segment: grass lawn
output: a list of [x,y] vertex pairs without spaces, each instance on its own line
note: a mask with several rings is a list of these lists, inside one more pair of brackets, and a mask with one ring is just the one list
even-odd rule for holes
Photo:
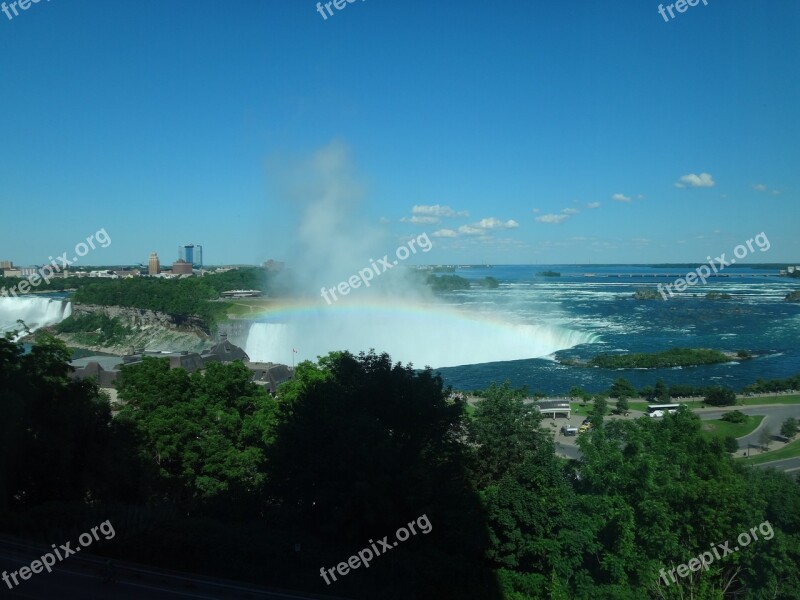
[[757,416],[749,416],[747,421],[743,423],[731,423],[721,420],[702,421],[702,428],[703,434],[707,437],[713,437],[724,438],[728,436],[732,436],[738,438],[749,434],[756,429],[764,418],[761,414]]
[[800,440],[796,440],[783,446],[782,448],[746,458],[741,459],[748,464],[754,465],[772,461],[796,457],[800,455]]
[[739,400],[737,404],[745,406],[763,405],[772,404],[800,404],[800,395],[787,395],[785,396],[773,396],[765,397],[747,398]]
[[594,404],[589,403],[584,407],[578,402],[571,402],[571,409],[572,415],[585,417],[589,415],[589,412]]

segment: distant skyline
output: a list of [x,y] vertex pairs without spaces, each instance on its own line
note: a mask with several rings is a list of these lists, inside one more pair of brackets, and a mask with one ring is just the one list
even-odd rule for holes
[[0,50],[6,58],[2,87],[6,109],[0,124],[0,260],[42,265],[103,227],[114,242],[91,253],[75,265],[145,264],[154,250],[166,266],[178,258],[179,244],[202,244],[204,264],[260,264],[271,257],[298,269],[325,249],[318,220],[336,219],[334,245],[344,237],[365,241],[350,258],[355,265],[393,250],[408,238],[427,232],[434,249],[408,263],[471,264],[701,263],[764,232],[771,242],[769,251],[751,256],[745,262],[800,264],[800,151],[799,4],[784,1],[763,5],[746,0],[710,1],[666,23],[650,2],[540,4],[514,0],[498,5],[464,1],[457,4],[364,2],[324,20],[313,2],[172,2],[47,2],[8,20],[0,13]]

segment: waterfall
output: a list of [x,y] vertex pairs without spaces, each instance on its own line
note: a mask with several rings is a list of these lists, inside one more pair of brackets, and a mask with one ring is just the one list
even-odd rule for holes
[[21,297],[0,297],[0,333],[22,328],[17,321],[22,320],[31,331],[58,323],[70,316],[72,312],[72,306],[68,301],[41,296],[23,296]]
[[402,310],[370,309],[338,313],[334,311],[283,316],[279,322],[253,322],[246,338],[245,349],[251,360],[291,364],[293,349],[297,349],[295,360],[313,360],[333,350],[348,350],[355,353],[373,348],[379,352],[388,352],[394,361],[412,362],[416,367],[430,366],[434,368],[544,357],[558,351],[597,340],[594,334],[577,331],[552,323],[535,324],[494,319],[468,313],[430,309],[423,311],[411,312]]

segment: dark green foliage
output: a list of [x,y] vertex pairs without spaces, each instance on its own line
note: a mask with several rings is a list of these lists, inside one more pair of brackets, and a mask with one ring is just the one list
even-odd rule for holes
[[[192,376],[155,358],[125,369],[118,391],[128,405],[112,420],[107,402],[91,383],[71,382],[64,345],[42,335],[28,356],[19,344],[0,339],[0,531],[42,531],[47,542],[75,539],[70,533],[110,517],[121,537],[105,548],[122,558],[289,588],[363,599],[449,598],[491,600],[637,600],[647,598],[721,600],[727,584],[739,600],[794,600],[800,587],[800,485],[781,473],[748,467],[730,458],[737,440],[706,439],[699,419],[684,407],[662,419],[602,420],[606,399],[595,398],[591,432],[577,438],[583,458],[576,462],[557,457],[551,429],[523,402],[528,392],[498,385],[485,390],[469,421],[462,400],[450,401],[438,375],[393,364],[387,355],[332,353],[317,363],[303,362],[275,400],[256,387],[242,364],[216,365]],[[358,550],[424,514],[432,525],[431,535],[418,535],[328,589],[317,575],[321,566],[334,566]],[[669,587],[658,584],[659,569],[669,569],[768,520],[773,533]],[[627,380],[614,382],[622,404],[631,388]]]
[[655,353],[605,354],[596,355],[589,360],[589,365],[604,368],[614,369],[625,368],[669,368],[679,366],[688,366],[723,363],[731,360],[724,353],[714,350],[704,349],[673,348],[664,351]]
[[766,380],[759,379],[753,384],[743,387],[743,393],[754,393],[758,394],[771,393],[800,390],[800,374],[784,379]]
[[[414,553],[414,559],[393,553],[368,572],[374,575],[383,572],[385,591],[393,590],[395,597],[409,597],[415,585],[420,598],[458,597],[496,599],[491,583],[485,580],[481,557],[486,548],[485,518],[467,477],[468,457],[464,443],[467,433],[463,401],[448,402],[440,377],[429,370],[419,371],[392,362],[388,355],[371,353],[354,356],[346,352],[327,355],[318,365],[306,361],[297,367],[295,379],[283,385],[274,443],[268,454],[269,491],[290,525],[316,538],[360,548],[368,539],[395,531],[400,524],[425,513],[434,527],[430,536],[410,541],[402,549]],[[394,561],[397,568],[388,571]]]
[[645,288],[635,290],[633,297],[638,300],[660,300],[664,299],[660,292],[655,289]]
[[499,287],[499,282],[495,278],[486,276],[484,279],[478,281],[478,284],[482,287],[490,289],[495,289]]
[[238,510],[244,516],[257,514],[264,493],[266,450],[271,439],[276,403],[264,390],[251,382],[249,370],[240,362],[230,364],[210,363],[204,373],[197,372],[190,376],[182,369],[170,370],[165,359],[145,358],[141,365],[125,367],[118,385],[119,396],[128,403],[117,418],[121,428],[133,424],[141,442],[142,472],[150,478],[148,485],[154,497],[175,502],[186,512],[198,511],[231,517]]
[[721,386],[709,389],[705,396],[705,402],[710,405],[715,406],[733,406],[736,402],[736,393],[732,390]]
[[74,315],[55,325],[54,329],[61,333],[87,333],[94,334],[92,340],[99,344],[104,345],[123,342],[125,338],[133,333],[132,329],[128,327],[118,318],[111,318],[103,312],[96,312],[87,314]]
[[747,415],[738,410],[734,410],[726,413],[721,416],[721,420],[726,421],[732,423],[745,423],[748,419]]
[[[210,327],[226,310],[229,305],[223,302],[210,302],[219,298],[221,292],[232,289],[253,289],[265,292],[272,288],[271,274],[260,268],[245,267],[223,273],[175,280],[169,280],[147,277],[112,280],[83,279],[71,280],[77,288],[73,299],[78,303],[148,309],[178,316],[198,316]],[[52,284],[58,281],[64,282],[68,280],[53,280]]]
[[74,381],[69,378],[69,352],[61,342],[44,334],[37,337],[37,342],[29,354],[23,354],[21,346],[5,338],[0,338],[0,450],[0,512],[6,508],[19,509],[53,501],[73,501],[83,499],[103,477],[96,458],[104,453],[109,443],[108,425],[111,417],[108,401],[90,381]]
[[425,280],[427,285],[435,292],[442,292],[455,291],[463,289],[469,289],[470,285],[469,280],[466,279],[457,275],[442,275],[440,276],[429,274]]
[[544,443],[538,429],[543,417],[533,406],[524,404],[522,394],[510,388],[506,382],[501,388],[494,385],[487,389],[483,400],[477,404],[470,429],[470,438],[474,451],[476,484],[480,487],[499,481],[521,464],[527,454]]
[[622,398],[631,398],[636,396],[636,389],[624,378],[618,378],[612,385],[608,393],[610,397],[619,399]]
[[798,420],[792,417],[788,417],[783,423],[780,431],[781,435],[790,439],[797,435],[798,431]]
[[739,447],[737,439],[733,436],[726,436],[723,441],[723,444],[726,452],[730,453],[734,453],[738,451]]

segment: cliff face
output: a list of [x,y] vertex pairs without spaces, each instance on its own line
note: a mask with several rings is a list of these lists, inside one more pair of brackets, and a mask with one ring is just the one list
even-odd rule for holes
[[122,355],[129,353],[138,348],[143,348],[149,351],[201,351],[211,346],[213,341],[206,325],[198,317],[178,317],[151,310],[112,306],[108,307],[95,305],[73,304],[72,311],[73,317],[100,312],[104,312],[109,318],[116,318],[133,331],[131,334],[110,345],[95,344],[86,334],[74,333],[60,333],[56,335],[69,346],[100,352]]
[[127,326],[136,329],[145,329],[155,327],[160,327],[172,330],[194,333],[200,336],[211,337],[207,326],[200,318],[192,316],[177,316],[146,309],[129,308],[125,307],[78,304],[73,304],[72,311],[73,315],[89,314],[99,312],[103,312],[111,318],[119,318]]

